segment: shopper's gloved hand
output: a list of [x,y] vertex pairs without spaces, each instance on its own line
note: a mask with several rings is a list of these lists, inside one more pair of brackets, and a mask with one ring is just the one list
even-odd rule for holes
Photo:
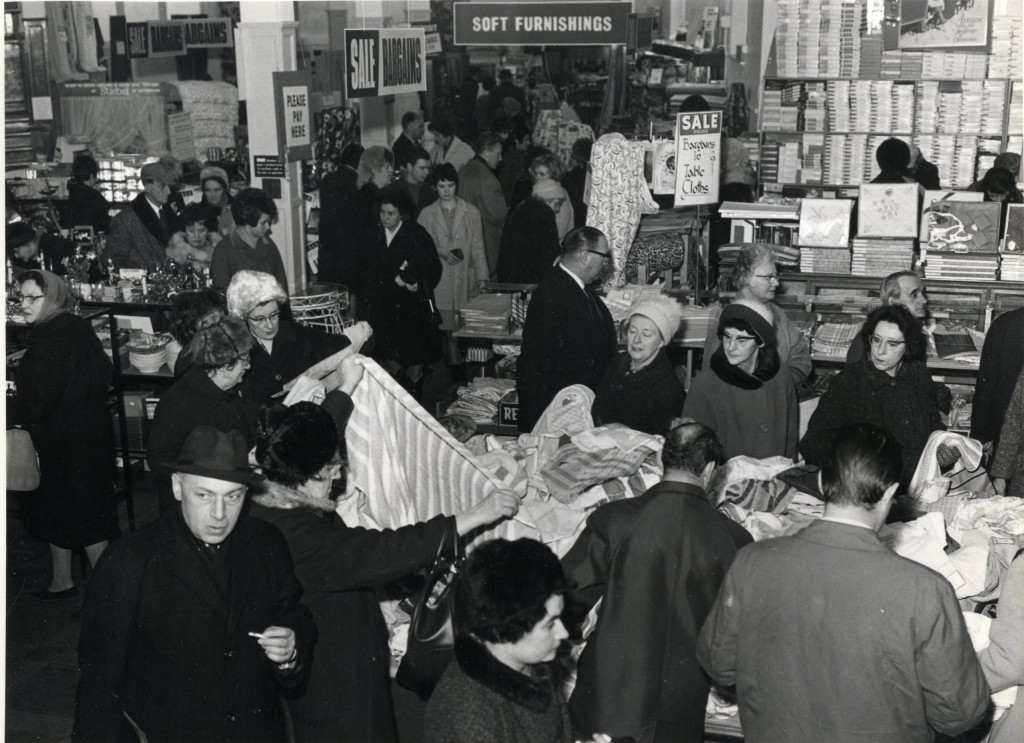
[[947,473],[960,460],[962,453],[958,447],[948,445],[943,443],[938,445],[936,452],[936,457],[941,473]]

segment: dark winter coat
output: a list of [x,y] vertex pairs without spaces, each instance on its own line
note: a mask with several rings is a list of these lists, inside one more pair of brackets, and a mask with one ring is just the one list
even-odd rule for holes
[[[730,364],[724,355],[724,348],[720,345],[708,363],[693,380],[683,408],[683,414],[714,429],[722,442],[725,460],[742,455],[760,459],[775,456],[796,457],[799,434],[799,411],[796,391],[790,374],[781,365],[777,351],[768,346],[762,349],[758,367],[764,361],[767,369],[776,371],[762,373],[761,380]],[[775,360],[766,359],[770,353]]]
[[1005,312],[997,317],[991,324],[986,334],[975,389],[971,421],[971,437],[984,443],[991,442],[998,444],[999,437],[1005,414],[1012,400],[1013,391],[1024,365],[1024,308]]
[[299,507],[287,508],[304,496],[273,485],[268,493],[257,497],[250,515],[275,525],[285,537],[295,563],[295,571],[304,590],[303,603],[311,610],[320,636],[306,693],[289,701],[298,741],[351,741],[355,743],[398,740],[392,706],[388,636],[375,588],[427,565],[433,560],[445,530],[445,516],[397,529],[374,530],[347,526],[333,511],[315,510],[299,502]]
[[350,346],[350,339],[343,334],[331,334],[306,326],[294,321],[280,320],[278,333],[272,343],[270,355],[256,339],[250,353],[250,368],[242,383],[249,387],[257,407],[274,403],[272,396],[282,390],[285,384],[304,372],[313,365]]
[[221,240],[215,249],[210,268],[211,282],[218,289],[226,291],[234,274],[241,270],[259,271],[273,275],[286,291],[288,283],[282,256],[274,241],[268,237],[258,238],[255,247],[250,246],[236,230]]
[[110,412],[105,405],[114,369],[89,321],[65,311],[32,328],[17,374],[18,395],[13,418],[29,432],[38,454],[40,467],[40,487],[24,500],[29,510],[29,528],[45,541],[67,549],[91,545],[116,536],[118,531],[113,488],[114,453]]
[[1004,495],[1024,498],[1024,373],[1019,378],[1007,410],[998,447],[995,451],[990,472],[993,477],[1001,478],[1011,481]]
[[317,281],[338,283],[351,287],[352,282],[356,280],[355,269],[356,260],[353,228],[357,173],[351,167],[343,166],[324,177],[320,189],[319,252]]
[[558,259],[561,251],[555,214],[549,206],[539,199],[527,198],[508,215],[501,237],[497,268],[497,278],[499,282],[536,284]]
[[561,182],[563,187],[569,196],[574,212],[575,227],[580,227],[586,224],[587,211],[588,207],[584,201],[584,197],[587,173],[587,165],[578,165],[570,170],[562,177]]
[[111,220],[108,250],[114,266],[155,270],[166,260],[165,249],[172,235],[183,229],[177,215],[168,203],[163,205],[160,211],[166,222],[161,219],[149,204],[145,192],[136,196],[129,205]]
[[638,498],[621,500],[599,507],[588,519],[587,526],[563,561],[567,575],[577,588],[570,613],[574,627],[602,596],[596,627],[578,663],[577,682],[569,704],[576,736],[589,738],[596,732],[643,741],[701,742],[709,683],[696,661],[697,636],[737,550],[752,541],[749,533],[713,508],[699,487],[686,483],[665,481],[654,486]]
[[856,363],[847,365],[833,380],[810,419],[806,433],[800,444],[800,451],[809,463],[822,466],[833,438],[840,428],[857,423],[870,423],[882,427],[894,436],[903,447],[903,470],[901,480],[903,488],[908,486],[929,436],[934,431],[944,429],[935,396],[931,377],[925,363],[905,360],[894,377],[876,369],[868,357]]
[[[381,360],[393,360],[404,366],[434,362],[440,358],[441,353],[438,329],[431,321],[426,305],[441,277],[442,265],[433,241],[425,229],[413,220],[405,220],[388,246],[383,226],[378,227],[372,247],[373,253],[369,258],[365,285],[376,346],[375,356]],[[412,291],[395,283],[395,278],[401,273],[409,278],[415,277],[419,289]],[[405,262],[408,267],[402,272],[401,267]]]
[[501,184],[495,174],[481,157],[475,156],[459,170],[459,196],[477,208],[480,214],[483,228],[484,241],[488,265],[492,271],[496,270],[498,255],[502,232],[508,212],[508,208]]
[[189,434],[199,425],[211,425],[222,431],[238,430],[244,435],[248,447],[255,445],[257,406],[249,389],[243,383],[227,391],[218,388],[200,366],[190,365],[161,398],[157,406],[147,445],[147,463],[156,476],[162,510],[173,503],[168,464],[177,460],[183,445]]
[[375,240],[380,224],[380,188],[372,182],[367,182],[357,192],[354,203],[352,218],[352,233],[354,242],[355,278],[350,289],[362,298],[365,293],[366,272],[368,271],[375,248]]
[[[73,740],[85,742],[138,740],[126,732],[122,712],[126,712],[152,741],[284,741],[285,728],[278,690],[302,683],[307,674],[316,633],[307,609],[300,605],[301,591],[285,541],[275,528],[243,514],[222,549],[227,549],[228,596],[221,592],[200,552],[203,548],[189,530],[178,508],[165,514],[158,522],[115,543],[103,555],[91,577],[83,612],[79,654],[81,673],[76,698]],[[298,665],[290,671],[280,671],[248,632],[262,632],[270,626],[286,626],[295,632]]]
[[68,229],[78,226],[92,226],[96,232],[109,232],[111,218],[109,214],[110,204],[104,196],[97,190],[80,182],[74,181],[68,185],[68,200],[62,212],[60,220],[61,227]]
[[555,266],[546,273],[529,302],[523,333],[522,351],[517,366],[517,384],[520,406],[518,422],[520,432],[530,432],[546,408],[562,388],[575,384],[581,384],[595,390],[617,347],[615,326],[609,310],[592,288],[582,289],[562,266]]
[[430,731],[429,739],[449,743],[523,743],[569,743],[572,739],[567,707],[549,666],[544,664],[532,667],[530,676],[515,671],[494,658],[483,645],[469,638],[459,638],[456,647],[456,662],[450,664],[442,676],[427,705],[425,730]]
[[612,360],[595,392],[592,414],[597,424],[619,423],[646,433],[664,436],[668,433],[671,421],[681,415],[686,394],[664,349],[660,349],[653,360],[647,366],[635,373],[629,373],[631,359],[627,351],[620,352]]

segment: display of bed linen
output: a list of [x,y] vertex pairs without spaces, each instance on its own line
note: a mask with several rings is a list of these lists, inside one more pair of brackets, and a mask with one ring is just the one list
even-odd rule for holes
[[[345,432],[349,463],[346,495],[338,501],[337,512],[349,525],[376,529],[395,528],[425,520],[440,514],[455,514],[468,510],[504,484],[479,464],[467,448],[459,442],[378,364],[368,359],[361,359],[366,371],[352,395],[354,409]],[[516,518],[503,521],[487,533],[487,538],[539,538],[539,531]]]
[[623,283],[627,257],[642,214],[654,214],[660,210],[652,198],[644,176],[644,151],[642,143],[631,143],[620,133],[603,135],[595,142],[591,157],[591,186],[587,225],[600,229],[607,238],[612,256],[613,269],[611,284],[616,285]]
[[867,183],[861,185],[858,206],[858,237],[916,237],[918,230],[917,218],[919,185],[915,183],[897,184],[873,184]]
[[205,160],[207,151],[212,148],[228,149],[236,146],[235,131],[238,124],[238,88],[227,83],[207,81],[178,81],[173,83],[177,89],[182,102],[182,110],[192,116],[193,137],[197,159]]
[[839,359],[845,359],[851,344],[863,326],[863,322],[853,322],[843,321],[844,315],[840,315],[834,320],[827,318],[813,329],[811,341],[811,349],[812,355],[823,356]]
[[498,418],[498,402],[511,391],[515,389],[515,381],[511,379],[497,379],[485,377],[474,378],[467,386],[458,387],[458,397],[446,410],[447,415],[464,415],[469,417],[477,423],[491,423]]
[[799,244],[801,248],[811,247],[848,249],[850,220],[853,202],[848,199],[819,199],[801,198],[799,232]]
[[931,223],[929,216],[933,209],[933,206],[942,202],[955,201],[972,201],[979,202],[984,200],[985,193],[970,191],[958,191],[946,189],[926,190],[922,205],[919,234],[919,238],[923,243],[928,240]]
[[576,140],[583,138],[594,140],[594,131],[589,125],[583,124],[578,121],[565,121],[561,110],[543,110],[539,112],[533,135],[534,144],[548,149],[558,157],[564,168],[568,170],[572,167],[571,150]]

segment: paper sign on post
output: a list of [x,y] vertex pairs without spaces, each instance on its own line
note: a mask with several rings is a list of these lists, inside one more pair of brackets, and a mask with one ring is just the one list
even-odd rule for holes
[[682,113],[677,115],[676,128],[676,172],[674,206],[693,206],[718,202],[721,153],[721,111]]

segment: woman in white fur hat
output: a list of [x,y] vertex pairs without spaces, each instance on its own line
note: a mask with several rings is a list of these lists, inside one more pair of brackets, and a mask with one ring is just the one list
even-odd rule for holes
[[597,424],[620,423],[648,434],[667,435],[672,420],[680,415],[685,398],[685,392],[664,349],[679,327],[683,311],[677,301],[663,294],[639,298],[630,308],[626,326],[627,349],[613,357],[596,391],[592,412]]
[[742,455],[758,459],[780,455],[795,459],[798,439],[798,401],[792,379],[781,364],[772,310],[763,303],[748,298],[735,300],[723,309],[718,322],[719,347],[711,356],[705,356],[704,367],[692,383],[682,414],[710,427],[719,435],[726,459]]

